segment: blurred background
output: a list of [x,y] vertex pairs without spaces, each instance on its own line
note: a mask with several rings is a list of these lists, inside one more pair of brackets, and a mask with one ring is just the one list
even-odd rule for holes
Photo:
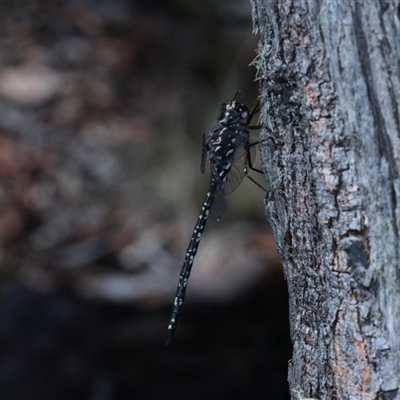
[[[208,186],[208,177],[200,174],[202,132],[208,132],[215,122],[222,102],[233,97],[238,88],[246,88],[249,109],[256,104],[258,85],[254,81],[255,69],[249,65],[256,55],[257,37],[252,35],[250,4],[246,1],[81,1],[32,1],[0,3],[0,387],[1,399],[78,399],[101,400],[140,399],[288,399],[287,363],[291,356],[288,324],[286,287],[272,235],[265,220],[262,191],[247,179],[227,200],[227,212],[220,222],[209,221],[196,258],[180,325],[169,347],[165,347],[168,323],[181,265]],[[264,177],[258,173],[255,179],[265,184]]]

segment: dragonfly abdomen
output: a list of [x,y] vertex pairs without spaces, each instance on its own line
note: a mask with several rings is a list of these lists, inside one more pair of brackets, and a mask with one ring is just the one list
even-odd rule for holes
[[178,321],[183,304],[188,281],[191,271],[195,256],[197,252],[202,234],[204,231],[215,197],[216,189],[216,184],[212,181],[203,203],[201,212],[197,221],[189,244],[187,249],[186,254],[179,278],[177,289],[175,296],[172,313],[168,327],[169,333],[169,337],[167,341],[167,344],[177,328]]

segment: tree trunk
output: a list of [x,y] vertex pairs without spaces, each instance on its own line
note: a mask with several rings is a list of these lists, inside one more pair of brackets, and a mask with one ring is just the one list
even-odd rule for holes
[[262,162],[270,189],[265,202],[267,217],[273,229],[289,288],[291,336],[294,349],[289,365],[289,383],[293,399],[400,399],[400,277],[399,273],[400,185],[400,5],[396,2],[373,1],[363,2],[281,0],[252,0],[254,31],[260,34],[258,54],[254,62],[260,83],[261,123],[264,127],[261,137]]

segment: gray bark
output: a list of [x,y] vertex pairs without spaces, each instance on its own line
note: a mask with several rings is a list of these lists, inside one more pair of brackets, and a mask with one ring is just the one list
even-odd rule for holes
[[264,127],[261,137],[262,162],[270,189],[265,204],[267,217],[273,229],[289,288],[291,336],[294,348],[289,365],[289,382],[292,398],[341,399],[400,399],[400,278],[399,274],[400,186],[400,7],[398,2],[370,1],[366,2],[270,0],[252,0],[254,31],[260,35],[258,55],[254,61],[260,83],[261,123]]

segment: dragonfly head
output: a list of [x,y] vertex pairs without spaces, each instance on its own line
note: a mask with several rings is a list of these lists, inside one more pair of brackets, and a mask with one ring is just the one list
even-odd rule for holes
[[249,109],[245,105],[234,100],[228,100],[222,104],[221,112],[217,122],[224,125],[228,125],[247,119],[249,116]]

